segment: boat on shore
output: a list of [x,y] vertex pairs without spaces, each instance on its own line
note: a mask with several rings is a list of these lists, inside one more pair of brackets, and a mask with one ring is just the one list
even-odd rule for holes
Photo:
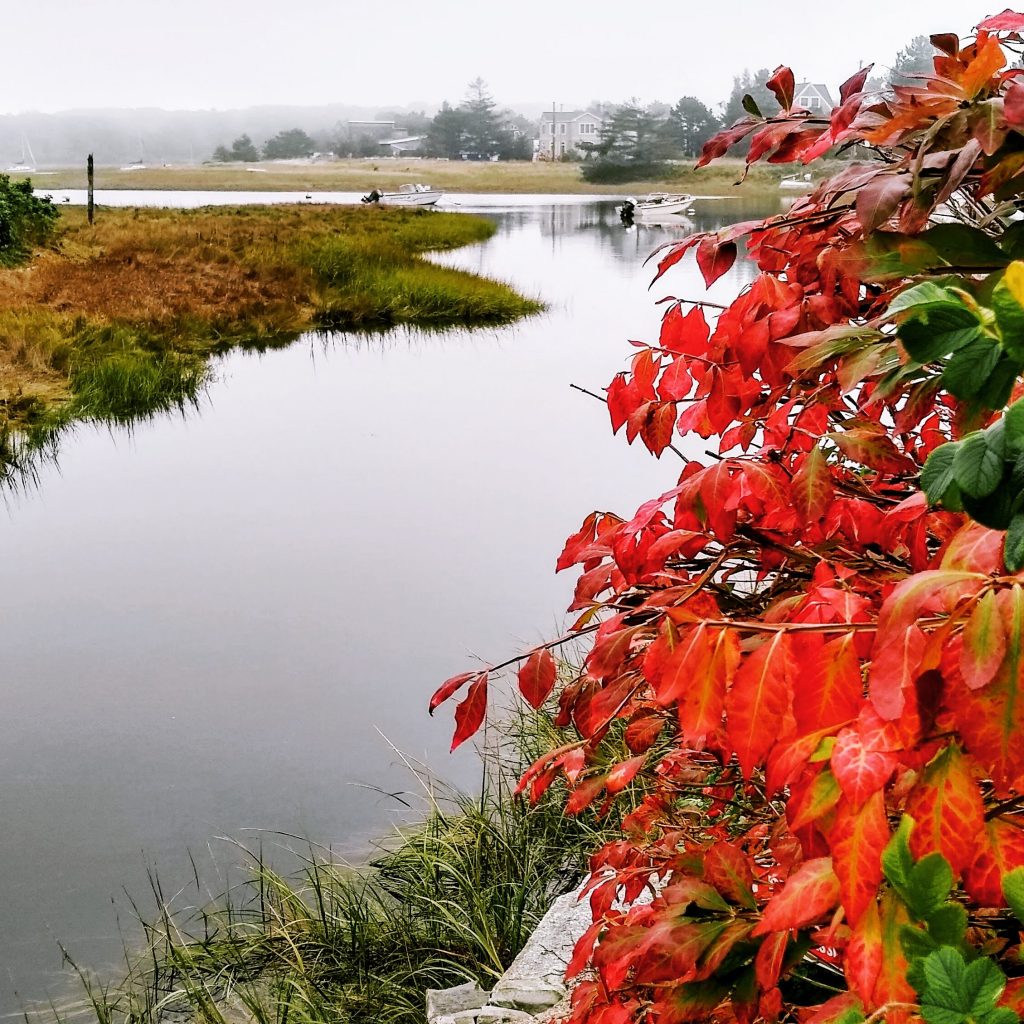
[[428,185],[420,183],[400,185],[398,192],[385,192],[376,188],[362,198],[362,203],[390,206],[404,206],[408,207],[431,206],[437,203],[442,196],[443,192],[433,189]]
[[630,197],[625,199],[620,210],[620,217],[627,222],[637,218],[661,218],[683,215],[691,213],[695,197],[689,194],[653,193],[642,199]]

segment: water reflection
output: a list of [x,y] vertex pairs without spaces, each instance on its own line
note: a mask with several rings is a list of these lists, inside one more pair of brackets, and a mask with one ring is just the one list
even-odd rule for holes
[[[51,991],[60,966],[58,938],[85,964],[117,963],[122,886],[138,896],[147,893],[144,851],[171,893],[192,874],[185,850],[203,851],[216,835],[248,836],[252,828],[281,829],[356,856],[401,807],[379,793],[408,790],[410,780],[381,735],[462,785],[473,786],[478,770],[471,751],[449,758],[450,719],[427,719],[424,702],[436,681],[479,658],[492,659],[551,635],[559,626],[574,582],[551,572],[562,541],[594,507],[630,511],[673,478],[676,469],[611,436],[602,405],[569,389],[574,383],[599,392],[630,356],[626,338],[656,338],[662,294],[701,295],[704,289],[690,257],[653,291],[640,258],[662,235],[624,232],[612,202],[491,211],[500,229],[491,241],[436,258],[512,282],[549,303],[549,312],[511,327],[439,334],[403,329],[372,335],[305,336],[287,348],[219,357],[198,414],[163,415],[127,431],[82,425],[64,439],[60,466],[38,465],[38,489],[10,496],[0,535],[0,633],[6,672],[0,731],[0,867],[5,926],[0,929],[0,1013]],[[711,300],[728,299],[749,273],[740,265],[712,288]],[[695,218],[701,227],[738,216],[721,202]]]

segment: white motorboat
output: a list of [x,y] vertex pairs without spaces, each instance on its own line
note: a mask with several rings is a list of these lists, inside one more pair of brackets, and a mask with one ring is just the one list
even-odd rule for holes
[[623,220],[638,218],[661,218],[690,214],[696,197],[688,194],[653,193],[642,199],[626,198],[619,213]]
[[389,206],[405,206],[409,207],[430,206],[436,204],[443,195],[441,191],[433,189],[428,185],[420,183],[414,184],[402,184],[397,192],[384,192],[378,189],[374,189],[362,198],[363,203]]
[[789,190],[810,191],[813,187],[811,176],[812,174],[808,173],[802,176],[794,175],[785,177],[779,182],[779,189]]

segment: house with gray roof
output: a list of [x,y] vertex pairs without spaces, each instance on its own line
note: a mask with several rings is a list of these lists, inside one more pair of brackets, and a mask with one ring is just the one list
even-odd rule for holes
[[602,116],[589,111],[571,110],[569,111],[546,111],[542,113],[537,155],[539,159],[558,159],[567,154],[576,155],[583,151],[579,150],[580,143],[598,143],[604,119]]
[[829,92],[827,86],[821,83],[801,82],[796,85],[794,96],[794,106],[808,110],[816,114],[829,114],[834,107],[835,103]]

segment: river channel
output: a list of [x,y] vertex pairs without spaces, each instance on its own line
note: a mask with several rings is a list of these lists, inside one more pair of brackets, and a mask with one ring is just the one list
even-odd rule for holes
[[[231,884],[241,852],[218,839],[226,835],[273,853],[289,843],[267,829],[304,837],[358,859],[395,819],[417,812],[417,785],[395,752],[396,748],[463,788],[478,785],[479,765],[471,750],[450,757],[451,711],[428,718],[425,702],[438,681],[481,660],[496,660],[554,634],[562,625],[574,578],[552,572],[562,541],[595,508],[626,512],[674,483],[678,465],[611,435],[605,407],[569,385],[600,391],[630,356],[629,338],[655,340],[663,295],[702,296],[703,286],[690,258],[652,289],[644,258],[658,245],[685,233],[772,211],[772,205],[707,200],[679,225],[623,228],[613,202],[583,197],[464,197],[462,207],[495,218],[499,232],[488,242],[439,257],[445,263],[502,278],[547,302],[548,312],[502,330],[306,335],[284,350],[223,356],[198,410],[138,424],[130,432],[83,426],[64,439],[57,464],[43,466],[35,485],[6,497],[0,520],[2,692],[0,736],[0,1019],[40,999],[67,993],[58,941],[82,964],[114,970],[133,918],[126,892],[151,907],[146,872],[156,870],[168,898],[192,878],[189,852],[204,866],[211,892]],[[742,262],[712,289],[711,299],[727,299],[753,275]],[[679,445],[695,455],[707,445],[699,438]]]

